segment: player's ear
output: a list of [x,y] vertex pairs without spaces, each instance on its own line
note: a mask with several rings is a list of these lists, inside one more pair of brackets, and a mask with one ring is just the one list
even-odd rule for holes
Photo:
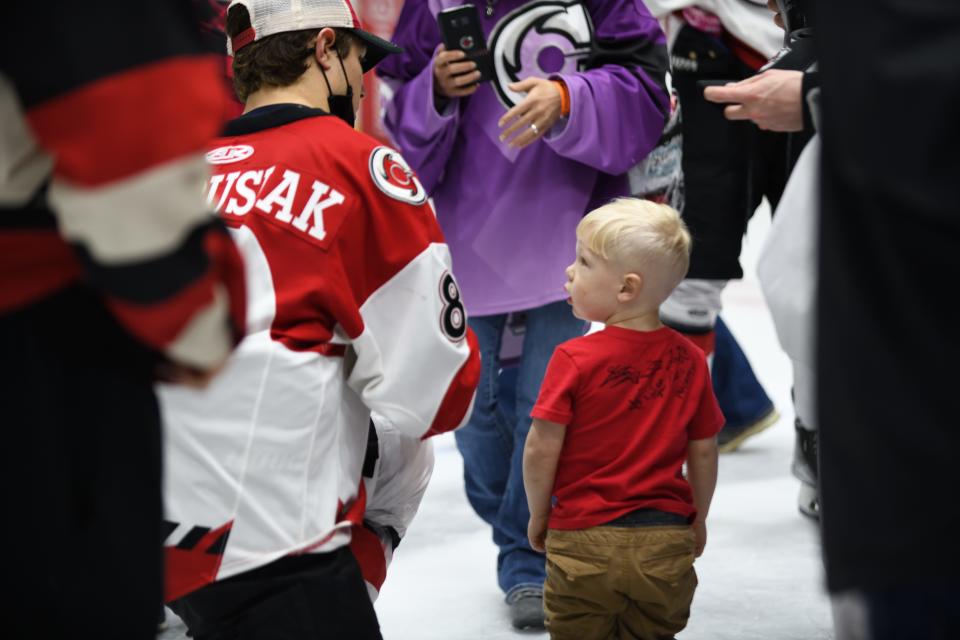
[[331,28],[328,27],[321,30],[318,34],[315,46],[315,58],[317,62],[325,71],[331,69],[334,62],[333,58],[336,54],[335,48],[336,32]]
[[618,293],[618,301],[622,303],[630,302],[639,296],[641,290],[643,285],[643,279],[642,275],[632,272],[623,275],[620,289]]

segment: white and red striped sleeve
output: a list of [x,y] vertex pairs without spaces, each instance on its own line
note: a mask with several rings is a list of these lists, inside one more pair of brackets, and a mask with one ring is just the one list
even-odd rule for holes
[[354,525],[350,548],[359,565],[371,598],[375,601],[383,584],[397,544],[405,535],[417,512],[433,472],[434,464],[433,441],[406,437],[385,424],[375,415],[372,421],[376,430],[375,438],[377,455],[370,477],[364,477],[367,499],[363,525]]
[[[447,245],[422,186],[398,152],[379,146],[368,153],[363,188],[369,226],[351,266],[346,271],[359,302],[360,326],[346,328],[357,356],[348,381],[380,420],[409,437],[427,437],[454,429],[465,423],[470,413],[480,372],[479,349],[475,335],[469,328]],[[358,270],[364,274],[363,278],[353,277]]]
[[[23,55],[33,66],[3,62],[38,153],[46,154],[53,163],[46,198],[61,237],[72,249],[85,281],[99,291],[114,314],[131,334],[175,362],[203,370],[220,364],[244,332],[244,290],[242,262],[221,222],[206,208],[201,196],[208,174],[201,151],[220,129],[226,104],[221,82],[222,64],[217,57],[202,54],[189,2],[152,3],[107,2],[95,12],[78,5],[58,5],[58,18],[70,23],[54,47],[70,64],[46,54],[35,55],[26,41]],[[44,24],[43,3],[25,3],[15,11],[23,14],[23,24]]]

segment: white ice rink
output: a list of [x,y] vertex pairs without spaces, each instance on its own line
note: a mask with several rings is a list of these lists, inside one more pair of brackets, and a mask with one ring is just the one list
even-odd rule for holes
[[[833,638],[829,603],[825,594],[817,526],[796,511],[797,482],[790,473],[794,437],[789,365],[779,346],[754,276],[755,257],[769,224],[769,215],[764,208],[753,218],[744,251],[745,280],[731,284],[725,292],[724,318],[750,359],[758,376],[782,415],[778,424],[746,442],[739,451],[721,456],[718,486],[708,521],[707,551],[696,563],[700,584],[695,597],[689,627],[677,637],[683,640],[815,640]],[[397,553],[376,606],[385,640],[492,640],[534,636],[546,638],[547,633],[517,632],[510,627],[507,609],[496,583],[496,551],[489,528],[470,510],[462,486],[462,462],[450,434],[435,440],[436,470],[418,515]],[[161,636],[166,640],[183,639],[184,627],[168,612],[171,628]]]

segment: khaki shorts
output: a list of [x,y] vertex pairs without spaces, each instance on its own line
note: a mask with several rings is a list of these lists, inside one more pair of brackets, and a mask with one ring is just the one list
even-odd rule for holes
[[589,640],[613,638],[630,639],[656,639],[671,638],[686,626],[697,581],[693,566],[695,546],[693,532],[689,526],[650,526],[633,528],[597,527],[584,530],[549,530],[546,540],[547,566],[544,600],[547,627],[554,640]]

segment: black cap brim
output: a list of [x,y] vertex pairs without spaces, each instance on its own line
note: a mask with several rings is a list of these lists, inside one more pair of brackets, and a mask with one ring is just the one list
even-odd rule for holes
[[393,43],[361,29],[352,28],[348,30],[362,40],[363,40],[367,47],[366,54],[362,61],[362,69],[364,73],[372,69],[388,55],[393,54],[402,53],[405,49]]

